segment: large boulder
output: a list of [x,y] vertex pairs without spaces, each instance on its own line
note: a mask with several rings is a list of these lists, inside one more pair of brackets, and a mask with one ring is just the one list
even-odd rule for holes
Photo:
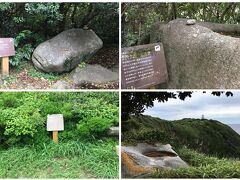
[[71,29],[63,32],[54,37],[53,38],[42,43],[34,50],[32,57],[32,61],[35,67],[45,72],[58,72],[56,73],[68,72],[75,68],[80,62],[90,57],[100,49],[103,45],[102,40],[91,30],[75,29]]
[[121,150],[122,158],[122,177],[128,178],[135,177],[139,177],[143,175],[155,172],[157,170],[175,169],[178,168],[187,168],[188,164],[181,159],[178,155],[172,148],[170,144],[163,145],[161,144],[150,145],[145,143],[141,143],[134,146],[122,146]]
[[189,24],[187,19],[177,19],[165,24],[157,23],[153,28],[150,39],[152,43],[161,41],[163,43],[169,76],[169,81],[167,84],[166,88],[175,88],[179,89],[184,88],[191,89],[189,88],[201,89],[236,88],[240,88],[240,39],[216,33],[219,32],[238,32],[240,29],[240,25],[225,25],[213,23],[196,22],[196,23]]
[[115,64],[112,68],[111,66],[111,71],[118,73],[119,73],[119,64]]

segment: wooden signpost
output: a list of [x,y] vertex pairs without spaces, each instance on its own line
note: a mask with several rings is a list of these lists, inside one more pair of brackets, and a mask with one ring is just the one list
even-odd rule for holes
[[52,131],[53,133],[52,132],[52,137],[54,142],[58,143],[58,131],[63,131],[64,129],[64,121],[63,114],[51,114],[53,115],[48,115],[47,120],[47,131]]
[[153,43],[155,44],[150,44],[131,47],[122,49],[121,65],[122,81],[122,89],[140,89],[153,88],[154,86],[168,81],[168,76],[163,46],[161,43]]
[[1,63],[1,71],[4,76],[8,76],[9,74],[9,56],[14,56],[15,54],[14,43],[14,39],[12,38],[0,38],[0,58],[2,58]]

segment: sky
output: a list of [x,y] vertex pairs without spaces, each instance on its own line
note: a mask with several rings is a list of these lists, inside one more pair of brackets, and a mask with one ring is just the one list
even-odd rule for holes
[[240,124],[240,91],[231,91],[234,95],[227,97],[224,93],[220,96],[213,96],[210,91],[203,93],[203,91],[194,91],[191,98],[188,97],[183,101],[179,99],[170,99],[166,102],[162,102],[154,101],[154,106],[145,110],[143,114],[161,118],[167,120],[178,120],[184,118],[201,118],[203,114],[205,119],[210,119],[217,120],[225,124]]

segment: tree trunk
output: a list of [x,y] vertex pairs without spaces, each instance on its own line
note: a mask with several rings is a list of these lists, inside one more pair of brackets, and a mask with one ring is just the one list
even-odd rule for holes
[[176,8],[177,4],[175,3],[173,3],[172,6],[172,19],[177,19],[177,6]]
[[99,10],[95,9],[93,4],[91,2],[89,6],[88,12],[83,18],[79,26],[82,27],[85,25],[88,25],[92,19],[93,20],[99,13]]
[[67,3],[61,3],[60,6],[60,13],[63,14],[63,20],[60,22],[59,27],[59,32],[61,32],[65,30],[67,19],[67,14],[69,10],[69,9],[71,6],[71,4]]
[[197,22],[198,25],[208,28],[215,32],[230,33],[240,33],[240,24],[221,24],[217,23],[205,22]]
[[77,9],[77,3],[75,3],[74,6],[73,13],[72,11],[71,17],[72,27],[75,28],[76,28],[76,24],[77,24],[75,21],[75,16]]

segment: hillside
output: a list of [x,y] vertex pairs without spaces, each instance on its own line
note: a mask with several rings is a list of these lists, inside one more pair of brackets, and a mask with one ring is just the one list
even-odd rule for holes
[[184,146],[198,151],[207,154],[222,157],[240,157],[240,135],[238,134],[228,126],[219,122],[215,120],[199,119],[185,119],[174,121],[168,121],[153,117],[144,115],[140,115],[138,116],[131,116],[130,119],[122,124],[123,134],[122,138],[124,144],[130,144],[140,142],[154,143],[156,142],[165,143],[169,143],[176,148],[180,148]]

